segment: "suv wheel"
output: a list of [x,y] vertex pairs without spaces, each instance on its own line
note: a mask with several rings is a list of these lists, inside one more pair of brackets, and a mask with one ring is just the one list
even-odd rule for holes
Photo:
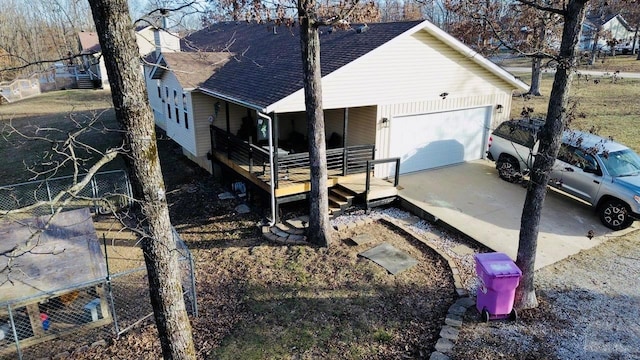
[[602,223],[607,227],[613,230],[621,230],[627,228],[633,223],[633,219],[629,215],[629,207],[622,201],[615,199],[611,199],[604,202],[599,209],[599,215]]
[[517,160],[510,156],[501,156],[496,163],[496,167],[500,178],[506,181],[514,183],[518,182],[522,179],[522,175],[519,170],[519,164]]

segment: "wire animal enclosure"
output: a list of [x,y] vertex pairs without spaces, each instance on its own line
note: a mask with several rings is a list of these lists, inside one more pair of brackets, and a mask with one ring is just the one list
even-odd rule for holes
[[[88,208],[57,214],[52,221],[50,215],[19,222],[31,234],[44,223],[48,223],[50,228],[37,238],[38,245],[29,256],[15,258],[15,263],[11,264],[13,273],[0,272],[0,358],[39,358],[55,355],[66,351],[72,353],[74,349],[102,340],[114,338],[153,317],[149,295],[147,275],[141,250],[136,241],[113,243],[103,239],[99,241]],[[174,237],[177,243],[185,301],[190,315],[197,316],[197,305],[193,261],[189,250],[174,229]],[[18,226],[11,225],[0,228],[0,254],[7,253],[9,234],[15,237]],[[0,269],[5,268],[7,258],[0,255]]]

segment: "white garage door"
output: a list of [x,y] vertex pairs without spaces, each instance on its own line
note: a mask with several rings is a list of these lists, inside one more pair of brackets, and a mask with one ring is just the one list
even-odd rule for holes
[[490,119],[490,107],[485,107],[462,110],[397,117],[392,118],[390,126],[390,157],[401,157],[400,173],[406,173],[458,163],[482,158],[485,150],[485,143],[487,136],[487,129]]

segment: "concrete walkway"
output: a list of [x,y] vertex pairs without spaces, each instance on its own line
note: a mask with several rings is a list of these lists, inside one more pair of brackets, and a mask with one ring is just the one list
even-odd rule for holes
[[[521,216],[526,190],[521,185],[511,184],[498,178],[493,161],[480,160],[459,165],[402,175],[400,179],[400,197],[441,221],[490,248],[508,254],[512,259],[516,259]],[[552,264],[580,251],[594,246],[613,236],[617,236],[632,230],[633,228],[617,232],[613,232],[602,225],[594,211],[587,205],[550,190],[547,195],[541,216],[536,262],[536,269]],[[596,237],[590,239],[586,236],[591,229]]]

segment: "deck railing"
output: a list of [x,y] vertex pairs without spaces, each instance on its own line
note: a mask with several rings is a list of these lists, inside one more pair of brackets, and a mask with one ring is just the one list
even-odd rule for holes
[[[260,175],[267,179],[271,179],[269,155],[268,146],[261,147],[251,143],[212,125],[211,129],[214,148],[218,151],[227,154],[227,158],[237,164],[247,166],[250,173]],[[347,175],[366,172],[367,162],[374,159],[375,145],[364,145],[349,146],[345,148],[327,149],[327,169],[330,175]],[[287,179],[289,173],[310,173],[309,152],[286,154],[279,149],[277,156],[275,184],[277,189],[279,180]]]

